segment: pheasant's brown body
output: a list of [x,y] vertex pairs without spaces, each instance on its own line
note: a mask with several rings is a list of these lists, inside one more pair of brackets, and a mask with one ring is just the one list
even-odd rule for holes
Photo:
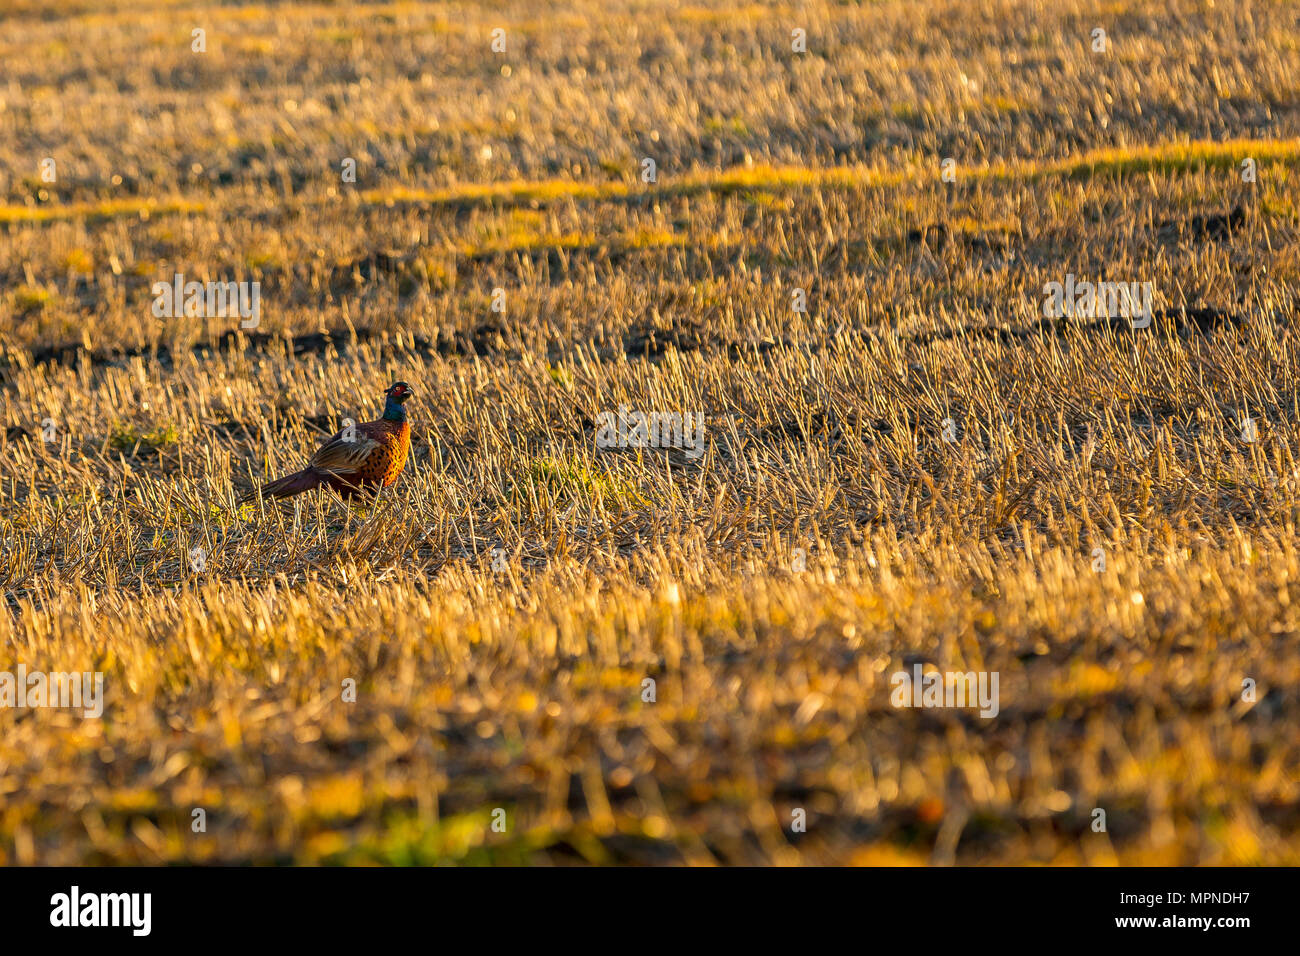
[[[344,473],[330,474],[323,482],[346,496],[354,493],[392,485],[403,471],[410,449],[410,422],[390,422],[383,419],[355,426],[357,444],[372,440],[376,445],[368,451],[355,470]],[[342,433],[338,433],[322,450],[335,441],[342,441]]]
[[[324,485],[347,497],[392,485],[400,475],[405,465],[410,449],[410,428],[402,405],[411,395],[410,387],[400,381],[387,391],[384,416],[376,421],[359,424],[338,433],[318,449],[304,470],[268,483],[260,489],[263,496],[273,498],[287,498]],[[245,495],[243,501],[256,497],[256,492]]]

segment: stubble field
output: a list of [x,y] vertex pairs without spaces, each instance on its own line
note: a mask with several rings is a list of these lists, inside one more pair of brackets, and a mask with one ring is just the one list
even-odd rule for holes
[[[0,0],[0,671],[102,672],[104,714],[0,706],[0,863],[1300,864],[1300,339],[1300,8],[1283,0],[864,2],[203,3]],[[413,386],[411,461],[392,489],[351,505],[328,493],[238,506],[243,491],[300,465],[344,420],[377,418],[382,391],[399,378]],[[260,282],[260,324],[244,330],[238,317],[156,317],[153,284],[187,279]],[[1151,283],[1152,318],[1044,317],[1044,284],[1077,280]],[[895,707],[891,676],[922,671],[998,674],[998,710]],[[622,411],[702,415],[702,448],[604,447],[599,424]]]

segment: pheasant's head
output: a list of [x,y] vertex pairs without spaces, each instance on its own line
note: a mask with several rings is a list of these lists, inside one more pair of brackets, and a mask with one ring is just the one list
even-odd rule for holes
[[398,381],[392,385],[385,394],[386,403],[383,417],[388,420],[397,421],[405,421],[406,415],[403,405],[414,394],[407,383]]

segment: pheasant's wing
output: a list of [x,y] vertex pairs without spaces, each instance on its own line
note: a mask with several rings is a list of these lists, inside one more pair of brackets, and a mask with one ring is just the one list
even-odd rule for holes
[[310,467],[319,472],[333,475],[344,476],[354,473],[363,467],[369,457],[379,446],[378,442],[358,430],[355,438],[350,441],[345,439],[341,431],[317,450],[309,462]]

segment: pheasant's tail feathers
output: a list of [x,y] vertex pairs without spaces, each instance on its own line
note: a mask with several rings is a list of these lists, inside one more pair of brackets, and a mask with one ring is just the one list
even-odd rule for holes
[[[262,498],[275,499],[292,497],[315,488],[321,483],[321,477],[308,468],[300,472],[277,479],[262,486],[261,492]],[[249,492],[240,501],[254,500],[257,496],[257,492]]]

